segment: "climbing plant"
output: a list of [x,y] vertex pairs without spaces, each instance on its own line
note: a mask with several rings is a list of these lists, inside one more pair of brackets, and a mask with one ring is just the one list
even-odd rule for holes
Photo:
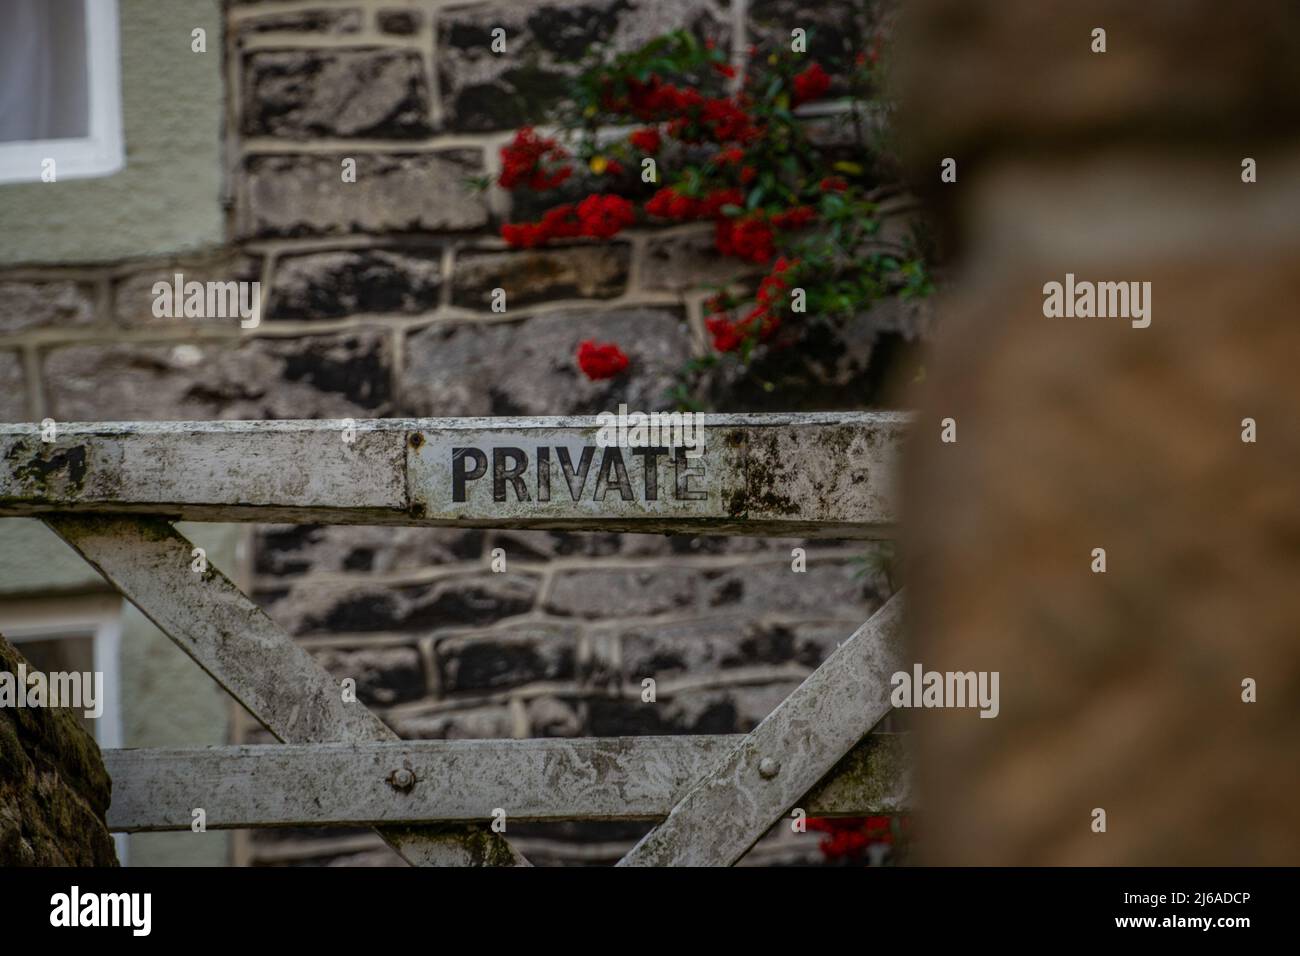
[[[606,57],[598,50],[574,81],[571,97],[553,118],[553,136],[526,126],[501,151],[500,187],[549,195],[581,181],[586,195],[553,204],[536,220],[505,223],[500,234],[511,247],[531,248],[580,237],[607,239],[636,224],[710,222],[717,252],[752,266],[757,280],[720,287],[706,303],[705,325],[713,349],[708,356],[685,361],[675,397],[681,405],[692,407],[691,378],[719,361],[750,362],[757,352],[797,348],[815,323],[839,323],[886,295],[920,296],[933,288],[924,260],[912,251],[875,242],[881,226],[869,155],[845,160],[817,141],[801,108],[825,99],[835,85],[840,117],[861,126],[865,107],[877,93],[878,44],[858,55],[848,74],[834,78],[803,53],[772,54],[737,68],[719,48],[683,30],[653,40],[638,49]],[[588,378],[619,376],[630,363],[620,344],[585,341],[574,358]]]

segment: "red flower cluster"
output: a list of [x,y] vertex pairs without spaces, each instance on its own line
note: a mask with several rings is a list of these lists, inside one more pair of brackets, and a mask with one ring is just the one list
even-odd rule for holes
[[[743,211],[751,184],[759,179],[759,159],[771,161],[763,151],[752,148],[768,133],[761,117],[767,115],[748,92],[713,98],[693,88],[673,84],[652,73],[645,79],[605,72],[599,104],[606,111],[644,123],[627,138],[628,146],[642,155],[660,154],[668,137],[683,143],[713,145],[712,157],[687,180],[695,185],[660,187],[644,205],[645,214],[665,221],[714,221],[716,247],[721,254],[761,265],[773,261],[782,233],[807,227],[818,217],[814,207],[800,204],[776,213],[770,209],[772,189],[766,190],[768,207]],[[579,237],[608,239],[636,221],[634,203],[617,195],[593,194],[578,202],[553,207],[537,222],[503,224],[501,235],[510,246],[531,248],[552,240]],[[715,348],[726,353],[753,342],[767,340],[781,327],[780,301],[790,287],[784,274],[791,264],[780,258],[759,286],[754,307],[741,319],[732,319],[718,302],[706,324]],[[539,191],[556,188],[571,176],[570,156],[554,140],[538,136],[531,127],[524,127],[501,152],[502,170],[498,183],[505,188],[524,186]],[[590,379],[608,379],[628,367],[628,357],[615,345],[584,341],[577,349],[578,366]],[[791,79],[790,100],[796,106],[827,95],[832,78],[814,61]],[[590,168],[594,175],[623,176],[624,166],[610,157],[596,156]],[[819,182],[821,192],[843,192],[850,187],[840,176],[827,176]],[[715,56],[712,66],[717,73],[733,79],[736,70]],[[625,161],[632,153],[614,149]]]
[[733,219],[719,219],[716,225],[715,244],[720,253],[756,263],[768,262],[775,254],[775,230],[791,230],[805,227],[816,218],[816,211],[810,206],[799,206],[768,217],[759,212]]
[[708,99],[700,111],[698,122],[710,129],[713,139],[718,142],[729,142],[750,143],[760,138],[762,130],[740,104],[729,98]]
[[630,360],[615,343],[598,344],[593,340],[584,340],[578,347],[576,355],[578,365],[584,374],[591,380],[602,380],[612,378],[628,366]]
[[581,235],[599,238],[610,238],[629,225],[635,220],[635,213],[631,202],[623,197],[612,195],[593,195],[587,197],[578,204],[576,212],[579,220]]
[[574,215],[574,208],[572,204],[563,204],[547,211],[538,223],[519,223],[503,224],[501,231],[502,238],[512,247],[533,248],[541,245],[553,239],[575,237],[581,234],[581,227]]
[[573,170],[566,165],[549,170],[543,167],[544,161],[551,163],[562,163],[569,155],[552,139],[538,137],[532,127],[523,127],[517,133],[513,141],[500,149],[502,171],[497,183],[504,188],[511,188],[523,184],[534,190],[543,190],[556,188],[569,178]]
[[726,353],[738,350],[751,336],[751,330],[740,321],[734,320],[722,315],[706,318],[706,327],[712,338],[713,346],[717,351]]
[[[717,142],[752,142],[761,136],[762,131],[740,102],[727,97],[707,98],[695,89],[683,88],[662,81],[653,73],[645,82],[628,79],[626,97],[616,97],[608,88],[601,103],[610,112],[628,114],[644,122],[668,121],[670,135],[687,142],[699,142],[707,135]],[[728,68],[721,68],[722,75],[731,75]]]
[[815,62],[795,76],[793,80],[794,92],[794,103],[797,105],[817,99],[824,95],[830,87],[830,78],[819,63]]
[[555,239],[580,237],[610,238],[634,221],[635,213],[631,202],[619,196],[592,194],[576,205],[562,204],[547,211],[539,222],[504,224],[501,233],[504,240],[513,247],[533,248]]
[[716,249],[724,255],[735,257],[749,262],[762,263],[769,261],[775,254],[775,238],[771,223],[760,213],[733,219],[719,219],[716,225],[715,238]]
[[653,197],[647,201],[644,208],[648,214],[656,217],[684,221],[715,218],[722,215],[722,208],[729,205],[741,205],[744,201],[743,193],[737,188],[713,190],[700,199],[689,197],[678,192],[672,187],[664,187],[657,191]]
[[[837,819],[811,818],[807,820],[807,828],[827,834],[819,842],[819,850],[829,859],[849,858],[856,859],[864,855],[867,847],[873,844],[894,845],[894,837],[889,816],[871,816],[864,819]],[[908,821],[904,816],[901,821],[905,826]]]
[[773,265],[773,271],[762,280],[756,298],[757,303],[765,308],[775,304],[775,295],[789,287],[783,275],[793,267],[798,265],[798,260],[788,260],[784,257],[780,257]]
[[730,166],[738,168],[738,178],[742,184],[747,185],[758,175],[755,166],[744,164],[745,152],[739,147],[734,146],[718,151],[710,160],[711,164],[720,168]]
[[681,115],[702,104],[706,98],[695,89],[683,89],[671,84],[663,83],[657,75],[652,74],[645,83],[632,78],[627,81],[627,97],[620,99],[606,93],[604,104],[606,108],[614,112],[629,113],[643,121],[670,119]]
[[712,316],[706,320],[706,327],[712,337],[714,348],[722,352],[730,352],[738,349],[747,341],[756,337],[761,341],[766,341],[780,327],[780,316],[772,311],[780,295],[789,287],[783,274],[796,264],[782,257],[774,264],[773,272],[762,280],[757,294],[755,307],[742,319],[734,320],[723,314]]
[[816,218],[816,212],[811,206],[798,206],[772,216],[772,223],[777,229],[790,230],[806,227]]
[[653,154],[658,152],[662,144],[662,139],[658,130],[654,126],[634,131],[628,138],[631,145],[646,154]]

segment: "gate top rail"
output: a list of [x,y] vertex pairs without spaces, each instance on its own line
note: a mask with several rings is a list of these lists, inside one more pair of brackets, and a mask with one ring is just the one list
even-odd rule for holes
[[699,442],[679,430],[668,448],[661,433],[610,432],[611,416],[498,418],[165,422],[0,424],[0,516],[36,516],[55,512],[148,514],[183,520],[412,525],[866,538],[888,536],[897,519],[896,462],[910,416],[893,412],[697,415]]

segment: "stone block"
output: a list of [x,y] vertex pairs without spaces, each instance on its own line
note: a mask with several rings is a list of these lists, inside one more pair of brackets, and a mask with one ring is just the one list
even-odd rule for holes
[[477,560],[482,555],[485,532],[479,529],[288,524],[261,526],[257,529],[254,551],[256,573],[269,576],[291,576],[306,573],[374,572],[384,573]]
[[421,138],[430,134],[428,80],[420,54],[413,50],[374,48],[255,50],[244,54],[242,64],[242,130],[245,136],[271,136],[297,139],[361,137],[387,139]]
[[187,343],[176,345],[79,345],[55,349],[44,361],[44,380],[52,417],[66,421],[362,418],[384,413],[390,397],[390,347],[386,333],[375,330],[357,330],[333,335],[278,339],[249,339],[240,344]]
[[493,306],[493,289],[504,289],[507,309],[563,298],[611,298],[620,295],[626,288],[630,257],[629,244],[616,242],[512,251],[465,250],[457,254],[451,301],[460,306],[487,311]]
[[32,281],[11,280],[0,282],[0,335],[9,335],[36,328],[62,328],[92,324],[95,320],[94,290],[88,285],[70,280]]
[[361,314],[416,314],[437,308],[442,281],[439,249],[420,250],[371,249],[342,250],[281,257],[276,263],[268,319],[315,319]]
[[[449,149],[425,153],[301,155],[253,155],[245,161],[238,188],[237,230],[240,238],[287,237],[365,233],[474,230],[488,224],[486,200],[467,180],[483,173],[482,152],[475,149]],[[351,157],[356,163],[356,182],[343,182],[343,160]]]
[[442,688],[447,693],[491,691],[541,681],[569,680],[574,678],[577,646],[576,630],[571,626],[542,624],[520,624],[488,633],[444,638],[437,643],[437,654],[442,670]]
[[[595,43],[613,52],[628,51],[673,30],[686,28],[725,47],[730,43],[730,14],[724,3],[705,0],[589,0],[576,4],[562,4],[546,0],[516,0],[454,7],[439,10],[436,56],[447,126],[460,131],[506,130],[545,119],[548,110],[563,102],[584,55]],[[508,52],[499,55],[491,50],[493,29],[504,28]]]
[[293,634],[320,634],[334,632],[409,631],[428,632],[458,626],[483,626],[530,611],[535,600],[540,580],[534,575],[515,573],[500,574],[484,571],[456,576],[424,584],[397,586],[362,581],[350,584],[305,581],[290,583],[285,587],[263,592],[258,596],[270,617]]
[[[409,414],[420,416],[527,415],[594,414],[626,402],[631,409],[649,412],[672,407],[665,398],[679,368],[689,357],[689,333],[678,309],[638,307],[602,312],[555,312],[513,322],[473,322],[438,324],[407,338],[402,403]],[[630,367],[614,379],[590,382],[577,367],[575,355],[579,341],[617,342],[630,357]]]

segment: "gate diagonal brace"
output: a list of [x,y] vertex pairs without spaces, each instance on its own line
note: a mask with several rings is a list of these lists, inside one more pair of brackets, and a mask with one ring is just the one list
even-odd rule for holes
[[[43,521],[283,743],[312,743],[398,740],[396,735],[361,703],[345,703],[332,677],[236,585],[212,565],[197,573],[191,569],[193,545],[166,520],[148,517],[47,515]],[[381,827],[376,832],[411,865],[529,865],[501,836],[480,827],[459,825],[455,827]]]
[[895,594],[708,774],[685,794],[661,824],[653,829],[619,862],[619,866],[727,866],[735,864],[792,804],[802,796],[875,726],[890,710],[890,676],[901,668],[903,594]]

